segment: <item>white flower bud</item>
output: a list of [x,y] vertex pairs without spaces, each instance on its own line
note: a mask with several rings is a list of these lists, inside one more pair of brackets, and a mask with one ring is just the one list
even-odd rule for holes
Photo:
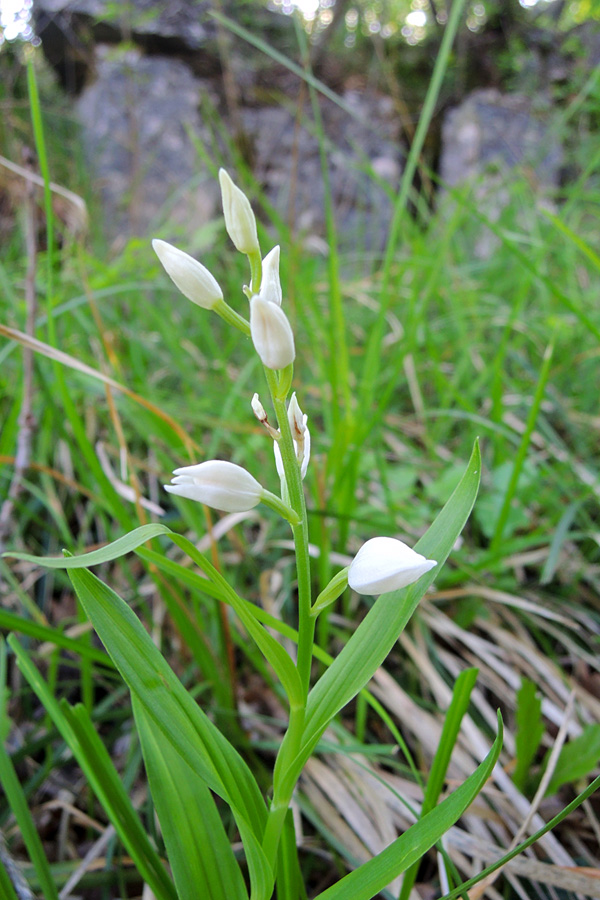
[[267,415],[265,410],[260,400],[258,393],[255,393],[252,398],[251,402],[251,406],[254,413],[259,422],[264,423],[267,419]]
[[[293,439],[302,479],[306,476],[310,456],[311,439],[310,433],[307,427],[307,415],[302,413],[297,400],[295,392],[293,392],[288,408],[288,419]],[[275,463],[279,477],[283,480],[285,476],[280,448],[277,443],[274,446]]]
[[280,447],[276,441],[273,448],[277,473],[281,481],[285,481],[285,475]]
[[301,468],[301,475],[304,480],[310,457],[311,438],[310,433],[307,427],[307,415],[302,413],[297,400],[295,391],[292,395],[288,408],[288,420],[295,445],[297,458]]
[[262,293],[250,299],[250,328],[252,340],[256,350],[264,365],[271,369],[282,369],[292,363],[295,357],[295,349],[293,333],[289,322],[284,312],[277,304],[264,299]]
[[[301,463],[299,460],[301,477],[303,480],[306,474],[310,457],[310,434],[307,430],[307,439],[305,439],[304,449],[304,453]],[[279,442],[275,441],[273,446],[275,459],[276,469],[279,477],[282,481],[285,480],[285,475]]]
[[296,393],[293,391],[288,407],[288,420],[294,441],[302,440],[306,430],[307,416],[303,415],[297,400]]
[[212,460],[174,470],[172,484],[164,486],[168,492],[200,502],[210,507],[229,512],[238,512],[250,510],[263,499],[263,488],[255,478],[243,468],[228,461]]
[[[302,453],[302,459],[299,455],[299,460],[301,471],[301,476],[303,480],[305,476],[310,458],[311,440],[310,431],[305,427],[303,452]],[[307,415],[304,415],[304,422],[306,426]]]
[[280,251],[279,245],[277,245],[267,254],[262,262],[262,278],[260,294],[263,298],[280,306],[282,303],[282,290],[279,273]]
[[220,287],[214,277],[203,265],[181,250],[162,240],[154,239],[151,244],[165,270],[177,287],[188,299],[202,307],[208,309],[213,308],[218,301],[223,299],[223,294]]
[[219,171],[219,178],[226,229],[237,250],[247,255],[260,251],[257,234],[256,220],[249,201],[245,194],[235,185],[226,171],[222,167]]
[[427,559],[399,540],[388,537],[377,537],[369,540],[361,547],[351,564],[348,573],[348,585],[359,594],[377,595],[408,586],[416,581],[423,575],[437,565],[436,561]]

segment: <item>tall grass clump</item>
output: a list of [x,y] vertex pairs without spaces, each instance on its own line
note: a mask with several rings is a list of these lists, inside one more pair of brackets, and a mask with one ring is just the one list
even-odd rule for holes
[[[595,229],[583,183],[551,211],[539,207],[528,181],[515,179],[500,219],[488,222],[467,188],[446,192],[435,211],[406,212],[412,184],[462,11],[455,2],[402,182],[386,247],[361,274],[337,249],[337,223],[328,199],[328,259],[321,263],[282,225],[276,238],[253,214],[267,203],[233,151],[247,194],[220,169],[225,230],[213,224],[180,249],[155,236],[153,257],[145,237],[133,240],[109,263],[81,247],[57,247],[47,147],[33,66],[28,72],[33,135],[45,186],[46,245],[3,269],[7,303],[3,318],[1,462],[12,506],[1,571],[6,599],[0,624],[11,636],[0,644],[2,828],[9,844],[0,846],[0,886],[5,896],[148,896],[159,898],[408,898],[421,879],[446,896],[493,896],[500,868],[507,896],[523,896],[523,884],[585,895],[594,883],[594,792],[600,730],[593,682],[599,666],[591,647],[598,634],[596,423],[597,313]],[[327,143],[319,115],[319,90],[300,37],[306,81],[327,184]],[[27,256],[44,304],[24,328]],[[25,396],[33,417],[28,464],[17,466]],[[493,254],[478,259],[471,250],[485,227],[493,239]],[[579,806],[577,839],[556,827]],[[539,840],[540,859],[519,855]]]

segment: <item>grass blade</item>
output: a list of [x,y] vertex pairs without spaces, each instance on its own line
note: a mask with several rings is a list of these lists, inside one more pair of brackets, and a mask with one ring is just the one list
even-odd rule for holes
[[545,731],[542,719],[542,700],[537,694],[537,685],[525,677],[517,694],[515,746],[516,765],[513,774],[513,783],[523,792],[531,765],[539,747]]
[[68,637],[58,630],[38,623],[0,608],[0,628],[25,635],[77,654],[105,667],[115,668],[109,656],[100,649],[90,646],[81,640]]
[[435,108],[453,44],[462,16],[466,0],[456,0],[452,4],[448,21],[446,25],[425,100],[403,174],[399,193],[396,200],[393,217],[390,227],[382,271],[381,300],[376,321],[369,336],[366,348],[360,387],[360,409],[367,410],[371,409],[375,388],[377,371],[380,363],[381,346],[386,318],[391,299],[390,282],[392,265],[395,258],[401,225],[406,212],[407,202],[423,146]]
[[0,782],[3,788],[9,805],[15,817],[42,890],[45,900],[58,900],[58,894],[42,844],[41,840],[28,807],[27,800],[20,784],[10,757],[1,740],[0,745]]
[[461,894],[477,884],[486,877],[505,865],[517,856],[530,847],[546,834],[558,825],[574,811],[587,799],[600,788],[600,776],[599,776],[571,802],[545,825],[526,840],[500,858],[473,878],[465,882],[443,896],[440,900],[453,900]]
[[533,401],[515,460],[510,479],[496,525],[494,536],[490,545],[492,551],[498,551],[511,509],[511,505],[515,494],[526,457],[531,438],[542,403],[547,382],[549,377],[554,343],[550,343],[546,349]]
[[[15,891],[14,887],[4,864],[3,855],[0,851],[0,896],[5,900],[19,900]],[[0,841],[4,839],[1,837]]]
[[502,720],[498,712],[498,734],[490,751],[484,760],[459,788],[438,806],[412,826],[383,851],[319,895],[315,900],[370,900],[399,874],[421,858],[464,813],[485,784],[493,769],[501,750],[503,734]]
[[[478,674],[478,669],[471,668],[461,672],[456,681],[451,702],[446,714],[441,736],[428,779],[421,811],[421,818],[431,811],[436,805],[441,794],[452,752],[458,737],[462,720],[468,708],[472,691]],[[419,864],[418,861],[406,872],[403,882],[399,900],[405,900],[409,897],[418,872]]]

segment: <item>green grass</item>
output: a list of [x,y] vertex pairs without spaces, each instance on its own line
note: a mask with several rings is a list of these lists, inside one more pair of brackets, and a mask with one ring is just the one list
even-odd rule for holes
[[[536,685],[542,697],[564,709],[563,685],[580,685],[576,720],[588,725],[595,709],[579,679],[583,664],[596,675],[600,601],[598,522],[598,376],[600,331],[597,184],[579,181],[566,189],[552,215],[545,211],[522,172],[505,176],[509,202],[494,225],[486,221],[472,190],[465,187],[441,196],[437,208],[416,220],[400,210],[390,249],[357,273],[356,259],[334,253],[328,264],[265,217],[261,237],[263,250],[280,241],[285,304],[295,328],[298,353],[294,378],[311,428],[313,457],[306,482],[312,543],[321,551],[314,575],[318,592],[338,566],[329,553],[352,554],[363,540],[378,534],[402,535],[412,544],[422,535],[452,491],[478,436],[483,450],[482,488],[469,526],[435,585],[439,595],[417,612],[409,637],[414,654],[394,650],[386,668],[427,715],[444,706],[437,676],[450,692],[458,672],[479,664],[485,704],[504,707],[509,732],[518,727],[518,684],[503,694],[494,678],[494,661],[468,644],[470,634],[494,639],[507,666]],[[267,395],[260,368],[250,357],[246,339],[177,294],[160,268],[148,242],[155,234],[132,239],[117,257],[72,244],[39,253],[38,292],[47,304],[39,313],[36,337],[127,387],[129,395],[36,353],[32,463],[16,507],[10,548],[57,556],[63,546],[76,554],[111,541],[152,518],[139,500],[146,497],[164,508],[163,524],[199,538],[211,531],[206,512],[190,503],[174,503],[161,487],[174,467],[216,456],[241,463],[273,490],[277,485],[270,444],[250,413],[253,391]],[[203,707],[242,751],[259,781],[266,784],[279,706],[272,674],[234,619],[228,620],[180,555],[157,567],[158,538],[146,550],[97,571],[139,614],[184,683],[201,693]],[[32,658],[44,668],[57,696],[82,702],[121,772],[129,771],[131,784],[141,784],[138,750],[121,751],[133,733],[130,708],[113,668],[89,635],[78,631],[79,616],[67,576],[7,560],[0,569],[5,595],[0,627],[19,632]],[[263,513],[249,517],[205,549],[241,595],[295,624],[293,563],[284,526]],[[61,738],[29,689],[13,678],[7,713],[18,728],[20,747],[3,759],[7,773],[15,767],[31,806],[52,797],[50,772],[66,772]],[[365,695],[345,712],[335,741],[382,745],[379,774],[416,771],[426,778],[436,750]],[[17,439],[22,377],[22,349],[4,337],[0,349],[0,498],[9,487]],[[243,311],[242,272],[217,222],[181,249],[194,253],[216,274],[231,305]],[[298,799],[329,862],[304,859],[313,885],[355,857],[307,790]],[[0,324],[24,330],[24,248],[14,239],[0,263]],[[368,607],[347,594],[319,625],[319,644],[335,657]],[[11,810],[3,800],[0,821],[17,859],[36,841],[27,814],[11,803],[21,832],[12,830]],[[109,854],[115,858],[99,897],[112,898],[130,874],[116,840]],[[494,628],[548,662],[552,678],[504,646]],[[471,705],[471,716],[483,735],[494,732],[484,704]],[[494,251],[479,259],[473,249],[485,227],[493,234]],[[532,795],[539,782],[544,753],[539,752],[524,783]],[[146,833],[155,835],[152,802],[145,798],[139,810]],[[91,794],[77,787],[79,806],[105,821]],[[59,631],[60,666],[53,665],[46,641]],[[62,885],[67,865],[51,855],[50,870]],[[556,722],[546,717],[542,751],[553,742]],[[41,862],[30,880],[42,888],[48,873]],[[115,480],[126,482],[138,501],[120,497]],[[445,637],[441,615],[456,625],[456,636]],[[566,804],[576,790],[566,782],[559,797]],[[98,443],[112,466],[113,476],[99,462]],[[384,747],[405,743],[408,759]],[[506,745],[502,762],[509,770],[515,759]],[[432,867],[421,871],[420,880],[438,878]],[[514,599],[504,607],[489,591]]]

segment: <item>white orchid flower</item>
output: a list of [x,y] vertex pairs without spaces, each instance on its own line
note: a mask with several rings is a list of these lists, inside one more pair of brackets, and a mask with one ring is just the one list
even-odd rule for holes
[[427,559],[399,540],[383,536],[369,539],[360,549],[350,565],[348,573],[348,585],[359,594],[377,595],[408,586],[416,581],[423,575],[437,565],[436,561]]

